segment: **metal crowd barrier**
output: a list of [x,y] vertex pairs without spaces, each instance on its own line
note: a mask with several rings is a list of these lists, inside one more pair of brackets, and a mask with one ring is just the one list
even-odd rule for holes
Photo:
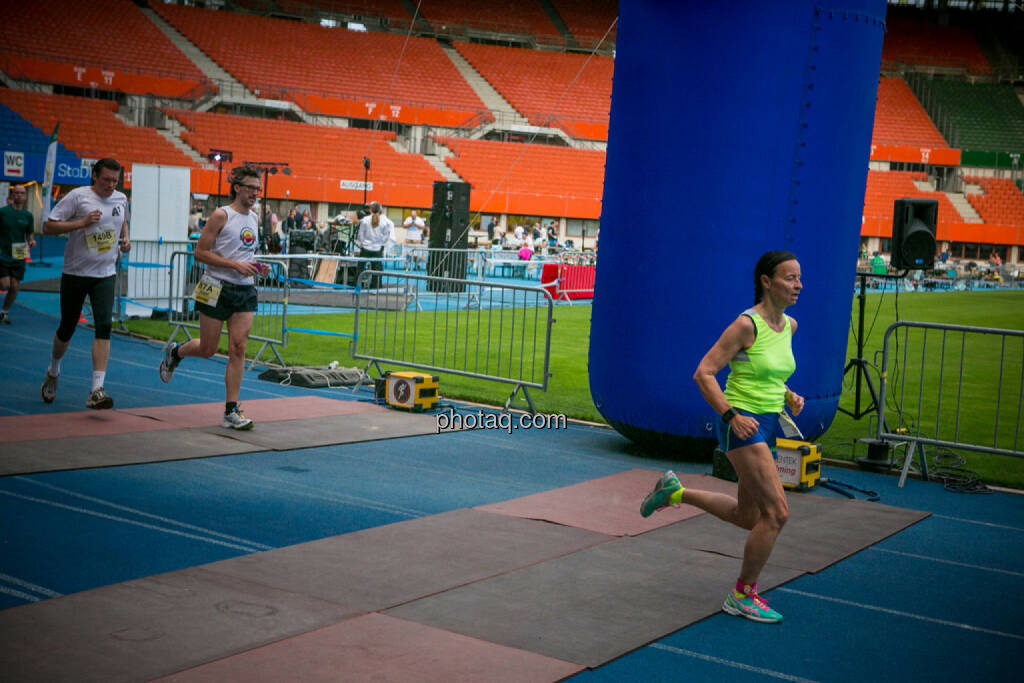
[[[917,450],[922,475],[927,480],[927,463],[923,447],[928,445],[1019,457],[1024,457],[1024,331],[905,321],[895,323],[886,330],[883,345],[877,420],[877,439],[907,443],[899,484],[902,488]],[[886,414],[887,400],[901,422],[911,421],[906,430],[889,427]],[[991,434],[991,440],[964,437],[961,426],[969,420],[973,434]],[[995,384],[987,383],[978,375],[995,378]],[[970,416],[964,414],[964,406],[970,406]],[[899,381],[892,379],[898,369]]]
[[[536,412],[527,388],[548,389],[553,301],[546,291],[538,287],[380,271],[366,271],[359,276],[358,285],[365,290],[357,299],[352,357],[368,361],[363,373],[367,376],[372,365],[382,374],[381,362],[435,372],[442,372],[514,385],[505,404],[506,410],[521,390],[531,412]],[[420,307],[388,308],[386,297],[432,297],[432,308],[424,311]]]
[[152,316],[154,312],[166,312],[165,306],[167,301],[169,281],[167,275],[170,268],[171,255],[188,247],[188,242],[173,242],[139,240],[133,241],[129,252],[120,254],[117,264],[116,301],[114,319],[124,327],[125,321],[135,318]]
[[541,276],[544,281],[541,286],[548,288],[554,298],[562,299],[571,304],[572,299],[593,299],[596,267],[596,252],[588,251],[564,250],[558,253],[557,268],[553,282],[548,280],[547,275]]
[[[469,249],[431,248],[425,246],[404,244],[399,246],[399,252],[405,260],[405,272],[422,272],[437,277],[452,277],[459,279],[463,271],[466,278],[484,279],[496,277],[516,277],[524,279],[539,279],[545,263],[553,263],[559,261],[562,251],[552,254],[547,246],[534,252],[533,258],[526,260],[520,259],[518,249],[499,249],[480,247]],[[462,263],[466,264],[462,271]]]
[[[250,369],[269,347],[280,365],[286,365],[278,348],[287,343],[287,331],[286,327],[289,283],[281,264],[258,256],[257,260],[270,266],[270,272],[256,277],[255,282],[259,297],[259,305],[248,339],[264,342],[250,363]],[[175,327],[168,340],[175,339],[179,331],[183,331],[187,339],[194,337],[190,330],[199,330],[199,315],[193,304],[192,294],[204,271],[204,266],[195,260],[193,253],[177,251],[171,254],[167,303],[168,321]],[[223,325],[221,334],[227,334]]]

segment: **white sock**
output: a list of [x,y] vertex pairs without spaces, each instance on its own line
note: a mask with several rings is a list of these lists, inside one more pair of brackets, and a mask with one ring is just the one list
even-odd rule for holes
[[96,390],[103,387],[104,382],[105,378],[105,371],[94,371],[92,381],[92,391]]
[[52,376],[56,377],[60,375],[62,359],[59,359],[51,357],[50,364],[48,368],[48,373]]

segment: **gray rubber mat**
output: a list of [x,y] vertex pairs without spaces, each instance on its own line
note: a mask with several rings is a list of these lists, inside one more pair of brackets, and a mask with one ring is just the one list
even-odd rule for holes
[[220,433],[209,433],[194,429],[174,429],[95,436],[68,437],[57,439],[22,441],[2,444],[0,459],[0,476],[64,470],[157,462],[251,452],[265,449],[227,437],[227,431],[219,427]]
[[146,680],[208,662],[330,624],[511,571],[608,541],[609,537],[589,531],[464,509],[251,555],[0,611],[0,678],[7,680]]
[[[718,611],[740,565],[734,558],[680,547],[652,538],[654,532],[637,537],[620,538],[576,553],[390,609],[386,614],[594,668]],[[758,583],[765,590],[802,575],[801,571],[769,565]]]
[[59,293],[60,289],[61,277],[52,278],[30,281],[25,281],[21,282],[19,287],[21,291],[41,292],[54,293]]
[[293,592],[252,584],[197,567],[0,611],[0,679],[12,681],[145,681],[340,621],[351,613],[343,607]]
[[[771,563],[810,573],[815,573],[926,518],[930,513],[888,506],[861,500],[839,499],[821,495],[791,493],[787,495],[790,511],[789,520],[778,538],[770,559]],[[662,542],[741,558],[748,532],[706,514],[648,533],[652,537]]]
[[265,585],[289,590],[344,605],[353,612],[367,612],[379,610],[606,542],[610,537],[588,531],[472,510],[462,509],[206,565],[210,571]]
[[248,431],[226,431],[219,426],[203,427],[200,431],[223,436],[257,447],[261,450],[286,450],[437,433],[436,418],[433,414],[418,414],[396,410],[377,412],[371,415],[364,414],[342,415],[275,422],[272,428],[261,428]]
[[333,625],[158,679],[154,683],[286,682],[290,681],[332,683],[339,681],[417,683],[421,681],[444,683],[501,683],[559,681],[579,672],[583,667],[521,650],[506,647],[408,621],[374,613],[364,615]]

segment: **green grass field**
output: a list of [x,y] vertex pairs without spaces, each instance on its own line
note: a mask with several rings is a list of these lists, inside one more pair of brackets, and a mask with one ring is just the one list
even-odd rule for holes
[[[956,423],[960,442],[991,444],[995,440],[984,419],[993,413],[996,395],[1001,398],[999,446],[1011,448],[1022,379],[1024,356],[1020,339],[1010,341],[1003,350],[991,341],[968,342],[961,380],[960,335],[946,337],[946,363],[925,363],[920,419],[924,435],[934,435],[935,416],[941,413],[943,422],[952,421],[959,387],[965,396],[984,394],[988,401],[963,401]],[[591,307],[587,306],[556,307],[550,358],[551,377],[548,392],[530,391],[537,411],[598,422],[604,421],[593,405],[589,390],[587,362]],[[940,293],[901,293],[898,298],[899,319],[1018,330],[1024,330],[1024,291],[983,291]],[[363,365],[351,357],[348,339],[303,333],[291,333],[281,355],[289,365],[325,365],[336,359],[343,366]],[[845,459],[867,455],[864,445],[854,445],[858,438],[873,436],[867,416],[858,421],[840,412],[820,440],[825,457]],[[1024,489],[1024,459],[961,451],[967,465],[989,483]],[[874,364],[876,351],[881,349],[884,332],[896,318],[897,296],[890,293],[867,295],[865,359]],[[503,405],[512,387],[443,373],[440,385],[445,396],[495,405]],[[916,378],[920,371],[920,362],[908,357],[904,374],[895,374],[894,391],[904,409],[904,423],[917,424],[918,411]],[[289,327],[352,332],[353,314],[290,315]],[[172,329],[166,322],[136,320],[129,323],[130,331],[165,340]],[[415,340],[420,353],[426,352],[433,342],[427,313],[422,313]],[[841,406],[852,410],[854,389],[852,373],[845,378]],[[943,343],[940,335],[931,332],[927,342],[933,350]],[[851,330],[847,358],[854,356],[857,348]],[[894,411],[887,416],[891,426],[900,424],[899,416]],[[910,334],[910,346],[919,350],[921,341]],[[255,354],[261,344],[250,341],[249,354]],[[999,358],[1003,353],[1003,377],[1000,383]],[[267,330],[280,322],[264,320]],[[878,385],[878,373],[871,369],[872,380]],[[1017,448],[1024,448],[1024,435],[1020,435]],[[222,337],[221,352],[226,351],[226,338]],[[899,379],[907,376],[907,384],[901,387]],[[944,425],[939,438],[946,438]],[[526,406],[520,398],[516,407]]]

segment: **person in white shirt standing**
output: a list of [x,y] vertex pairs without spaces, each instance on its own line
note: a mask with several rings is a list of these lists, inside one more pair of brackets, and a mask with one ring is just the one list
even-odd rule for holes
[[205,272],[193,295],[200,320],[200,336],[181,344],[168,343],[158,370],[162,381],[169,382],[182,357],[193,356],[208,358],[217,351],[223,325],[227,324],[229,348],[225,380],[226,397],[222,427],[239,430],[253,429],[253,420],[244,416],[238,402],[244,370],[246,344],[258,305],[254,276],[265,272],[266,267],[254,260],[259,238],[257,214],[253,210],[261,189],[260,170],[247,166],[233,168],[229,178],[231,204],[215,209],[205,225],[195,248],[195,260],[205,264]]
[[94,163],[91,173],[92,186],[75,188],[59,201],[44,222],[43,232],[51,235],[66,234],[68,238],[65,249],[60,291],[61,320],[53,341],[51,359],[41,390],[42,399],[48,403],[54,402],[63,358],[80,319],[86,296],[90,299],[95,331],[92,349],[93,378],[91,391],[85,405],[91,409],[111,409],[114,401],[105,391],[104,384],[109,355],[118,253],[130,251],[128,204],[126,195],[116,189],[123,168],[115,159],[105,158]]
[[405,256],[407,260],[418,266],[426,261],[426,252],[423,248],[424,243],[427,236],[426,231],[426,224],[423,218],[417,215],[417,211],[413,210],[403,223],[403,226],[406,230],[404,243],[411,246],[405,248]]
[[426,236],[425,231],[426,225],[424,219],[418,216],[417,212],[413,210],[403,223],[403,226],[406,230],[405,243],[416,244],[422,244]]
[[[355,244],[360,248],[360,258],[382,258],[385,249],[394,242],[394,225],[391,220],[382,214],[382,208],[379,202],[374,201],[369,204],[370,214],[362,218],[360,222]],[[383,262],[377,262],[370,265],[365,261],[361,261],[359,267],[359,274],[368,267],[378,270],[383,270]],[[370,288],[379,288],[379,277],[375,277],[370,284]]]

